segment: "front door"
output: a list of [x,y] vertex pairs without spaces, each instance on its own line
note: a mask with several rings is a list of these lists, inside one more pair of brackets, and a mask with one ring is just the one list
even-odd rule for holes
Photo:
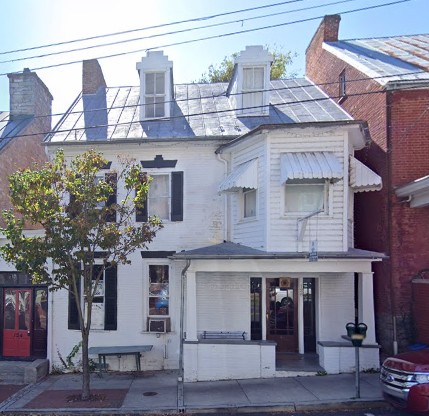
[[4,309],[3,314],[4,318],[3,337],[3,356],[24,357],[29,357],[31,350],[31,334],[32,308],[31,289],[25,289],[11,288],[4,290],[4,297],[3,301]]
[[287,278],[277,278],[273,279],[267,279],[266,283],[267,293],[267,339],[277,342],[277,352],[298,352],[298,344],[297,297],[297,279]]

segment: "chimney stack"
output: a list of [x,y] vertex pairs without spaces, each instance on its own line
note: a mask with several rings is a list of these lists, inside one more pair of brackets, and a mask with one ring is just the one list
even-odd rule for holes
[[35,72],[32,72],[26,67],[22,73],[12,73],[8,74],[9,82],[10,110],[10,119],[13,120],[26,117],[37,116],[49,116],[49,121],[52,113],[52,102],[53,98],[48,89]]
[[97,59],[90,60],[83,60],[82,79],[82,94],[96,94],[100,87],[106,88],[106,84],[102,70]]

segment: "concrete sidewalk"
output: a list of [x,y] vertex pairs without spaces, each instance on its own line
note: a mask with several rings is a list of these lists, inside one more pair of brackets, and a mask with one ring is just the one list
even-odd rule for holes
[[[81,376],[76,374],[58,375],[50,375],[40,382],[26,387],[0,404],[0,411],[5,414],[53,413],[58,414],[79,413],[95,414],[99,413],[118,414],[136,414],[152,412],[204,412],[216,410],[223,411],[270,410],[301,411],[313,409],[354,408],[358,407],[385,406],[378,383],[378,374],[360,374],[360,398],[356,399],[355,374],[280,378],[237,380],[208,382],[184,383],[183,391],[178,387],[177,372],[171,371],[160,372],[122,373],[108,373],[101,378],[92,374],[91,389],[92,394],[101,393],[110,400],[119,397],[116,402],[105,402],[99,401],[66,403],[64,397],[79,393],[81,386]],[[108,408],[110,403],[115,404]]]

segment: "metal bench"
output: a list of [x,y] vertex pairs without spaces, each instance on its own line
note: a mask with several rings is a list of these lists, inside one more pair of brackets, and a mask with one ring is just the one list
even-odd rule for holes
[[203,331],[202,335],[202,339],[228,339],[245,340],[245,338],[246,332],[238,331]]
[[135,346],[116,346],[94,347],[89,347],[88,351],[90,355],[98,354],[99,368],[100,375],[103,368],[106,369],[106,356],[110,356],[114,355],[119,358],[123,355],[134,355],[136,362],[136,367],[137,371],[141,371],[141,367],[140,360],[142,353],[150,351],[154,347],[151,345],[139,345]]

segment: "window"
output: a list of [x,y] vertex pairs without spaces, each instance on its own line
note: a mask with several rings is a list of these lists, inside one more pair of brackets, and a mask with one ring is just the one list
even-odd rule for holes
[[285,186],[285,212],[290,213],[290,212],[303,213],[311,213],[320,210],[327,210],[327,186],[324,181],[323,183],[287,183]]
[[[104,271],[97,287],[96,295],[93,300],[92,314],[91,329],[112,330],[117,330],[117,267],[113,266]],[[78,313],[77,307],[73,293],[69,290],[68,329],[80,329]],[[93,279],[94,281],[102,266],[100,265],[95,265],[93,272]],[[77,285],[80,296],[82,296],[81,283]]]
[[165,103],[166,99],[165,90],[165,72],[153,72],[151,73],[145,73],[145,118],[157,118],[165,116]]
[[136,222],[146,222],[149,216],[155,215],[159,216],[161,220],[179,221],[183,221],[183,172],[173,172],[170,174],[149,175],[152,177],[152,182],[150,183],[148,196],[142,207],[136,210]]
[[345,70],[344,70],[340,73],[339,78],[339,95],[340,99],[344,98],[347,96],[346,91],[346,77]]
[[244,188],[243,191],[243,217],[245,218],[249,218],[256,217],[256,190],[254,189]]
[[149,265],[149,316],[157,316],[161,315],[164,316],[169,315],[169,265]]
[[[243,74],[242,101],[243,105],[242,105],[244,113],[254,113],[261,114],[261,107],[263,103],[264,75],[264,67],[251,67],[249,68],[243,68]],[[259,107],[257,108],[248,108],[250,107]]]

